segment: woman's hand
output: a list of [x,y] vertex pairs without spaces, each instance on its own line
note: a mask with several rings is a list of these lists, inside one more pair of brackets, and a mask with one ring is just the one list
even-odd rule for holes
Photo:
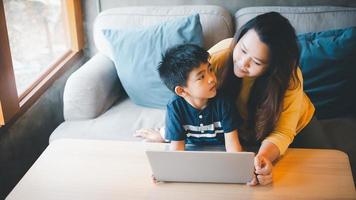
[[265,185],[270,184],[272,181],[272,170],[273,166],[270,160],[264,156],[257,154],[255,157],[254,161],[255,171],[255,176],[252,181],[248,182],[247,185],[252,186],[254,186],[258,184]]

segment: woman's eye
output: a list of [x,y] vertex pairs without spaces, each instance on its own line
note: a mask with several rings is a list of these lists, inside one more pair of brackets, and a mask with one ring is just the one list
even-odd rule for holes
[[197,80],[201,80],[204,79],[204,76],[200,76],[200,78],[199,76]]
[[259,66],[261,65],[261,64],[254,61],[255,64]]

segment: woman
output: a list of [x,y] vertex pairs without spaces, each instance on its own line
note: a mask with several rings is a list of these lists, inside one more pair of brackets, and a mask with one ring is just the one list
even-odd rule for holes
[[299,51],[295,31],[289,21],[278,13],[274,12],[264,14],[260,15],[246,23],[235,36],[232,43],[231,48],[223,50],[212,55],[211,61],[212,65],[217,67],[218,74],[222,74],[222,78],[221,89],[223,93],[231,95],[236,100],[236,104],[242,118],[242,125],[238,130],[241,138],[241,142],[248,146],[255,145],[260,146],[255,159],[255,165],[257,177],[249,184],[254,185],[259,183],[263,185],[272,182],[272,162],[284,154],[290,143],[291,144],[296,134],[308,124],[312,118],[314,113],[314,107],[307,96],[303,91],[303,81],[301,72],[298,67],[299,61]]
[[[210,63],[215,67],[217,75],[220,79],[220,91],[234,98],[242,120],[241,125],[238,129],[240,140],[244,146],[259,146],[255,159],[255,169],[256,177],[248,185],[265,185],[272,182],[272,163],[281,156],[292,142],[297,133],[301,131],[311,120],[315,110],[312,103],[303,91],[303,81],[301,72],[298,66],[299,62],[299,52],[294,29],[287,19],[275,12],[271,12],[257,16],[242,26],[232,39],[223,40],[208,51],[211,55]],[[143,129],[138,135],[147,138],[152,137]]]

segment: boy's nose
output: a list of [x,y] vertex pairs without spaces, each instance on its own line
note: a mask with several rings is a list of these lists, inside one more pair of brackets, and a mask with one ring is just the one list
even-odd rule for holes
[[208,80],[208,82],[209,84],[217,82],[216,81],[216,79],[215,74],[214,74],[210,75],[210,76]]

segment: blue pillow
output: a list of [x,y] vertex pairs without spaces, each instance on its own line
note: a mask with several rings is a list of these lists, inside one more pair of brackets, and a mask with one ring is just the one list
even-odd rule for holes
[[298,40],[300,47],[301,54],[300,63],[304,81],[304,89],[312,101],[316,108],[316,115],[318,119],[323,119],[355,115],[356,95],[356,27],[344,28],[346,29],[331,30],[322,32],[302,34],[298,36]]
[[113,29],[103,30],[104,35],[111,45],[115,64],[119,78],[125,90],[132,101],[138,105],[155,108],[160,108],[164,109],[169,100],[173,94],[163,83],[160,79],[157,68],[161,60],[163,55],[167,49],[175,45],[186,43],[190,43],[203,46],[203,38],[199,15],[195,14],[190,16],[168,21],[163,23],[144,28],[136,29]]

